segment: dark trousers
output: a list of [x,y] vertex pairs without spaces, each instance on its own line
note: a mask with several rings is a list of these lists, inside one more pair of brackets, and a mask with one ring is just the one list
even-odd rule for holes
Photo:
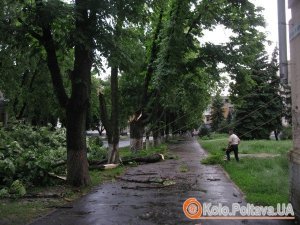
[[229,149],[226,151],[227,159],[229,162],[230,160],[230,152],[233,151],[235,156],[236,161],[239,161],[238,152],[238,145],[231,145]]

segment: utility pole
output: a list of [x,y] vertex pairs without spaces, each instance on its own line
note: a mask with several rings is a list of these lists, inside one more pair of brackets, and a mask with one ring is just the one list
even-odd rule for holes
[[289,0],[288,3],[292,13],[292,17],[289,23],[290,53],[290,78],[291,84],[292,104],[293,132],[293,149],[289,152],[290,166],[290,200],[293,206],[294,211],[295,215],[299,220],[300,216],[300,73],[300,36],[300,0]]
[[278,28],[279,48],[279,59],[280,73],[280,77],[281,83],[282,83],[286,84],[288,79],[288,70],[287,51],[287,42],[286,23],[285,2],[285,0],[277,0],[278,12]]

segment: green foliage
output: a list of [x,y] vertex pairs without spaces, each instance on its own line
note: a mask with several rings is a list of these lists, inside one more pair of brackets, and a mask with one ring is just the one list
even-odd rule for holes
[[9,191],[9,193],[17,197],[21,197],[25,195],[26,194],[26,190],[24,186],[21,181],[17,180],[15,180],[11,185]]
[[217,93],[213,100],[212,105],[212,115],[211,113],[212,121],[212,127],[213,131],[218,131],[219,127],[220,129],[222,125],[223,120],[224,122],[223,108],[223,104],[224,106],[223,100],[219,92],[217,92]]
[[156,153],[165,155],[166,159],[167,158],[168,150],[167,145],[162,144],[162,145],[156,147],[152,147],[146,150],[141,150],[136,153],[134,153],[129,149],[131,148],[124,148],[120,149],[120,156],[124,159],[129,159],[135,157],[146,157]]
[[291,86],[288,84],[282,84],[281,97],[282,95],[284,109],[283,112],[283,114],[284,118],[289,125],[293,124],[292,123],[292,116],[291,103],[292,105],[291,98]]
[[292,127],[290,126],[285,126],[283,127],[281,132],[282,132],[280,136],[280,139],[285,140],[292,140],[293,136]]
[[103,146],[103,142],[101,138],[99,137],[89,137],[87,140],[87,154],[88,160],[103,160],[107,158],[107,151]]
[[204,125],[205,126],[201,126],[199,132],[199,136],[202,137],[206,136],[209,137],[210,135],[210,131],[208,127]]
[[239,104],[236,104],[235,119],[233,123],[237,132],[242,139],[268,139],[271,132],[272,131],[281,129],[281,120],[283,113],[283,103],[280,94],[279,78],[277,75],[278,68],[277,59],[277,50],[274,50],[272,61],[268,63],[266,54],[258,54],[255,65],[252,66],[252,70],[251,79],[255,82],[248,90],[247,94],[239,96]]
[[64,173],[63,167],[55,168],[55,165],[59,162],[66,160],[65,137],[65,131],[64,129],[53,131],[51,127],[43,127],[39,128],[20,124],[16,124],[9,128],[0,130],[0,153],[2,157],[0,159],[0,166],[3,172],[0,176],[0,184],[5,185],[10,185],[15,180],[19,180],[27,184],[37,184],[42,185],[50,182],[49,178],[47,175],[48,172],[57,172]]
[[[3,185],[9,187],[14,183],[13,187],[20,185],[18,193],[22,193],[22,182],[25,186],[38,185],[49,185],[54,184],[54,180],[47,175],[52,172],[56,174],[65,175],[66,167],[65,163],[67,158],[66,143],[66,133],[65,129],[53,130],[52,126],[44,127],[35,127],[22,124],[16,124],[0,131],[0,170],[2,171],[0,175],[0,187]],[[98,137],[88,137],[87,142],[88,160],[102,160],[107,157],[105,148],[103,148],[103,141]]]
[[10,195],[7,188],[3,188],[1,189],[0,190],[0,198],[5,198],[10,196]]
[[213,154],[208,156],[200,162],[203,164],[214,165],[220,164],[218,165],[222,165],[224,162],[224,155],[222,154]]

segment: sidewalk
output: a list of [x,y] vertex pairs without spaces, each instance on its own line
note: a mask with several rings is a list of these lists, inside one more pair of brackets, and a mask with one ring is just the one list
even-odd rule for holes
[[234,203],[246,204],[242,194],[238,189],[226,175],[221,167],[217,166],[213,166],[201,165],[200,160],[205,157],[205,153],[196,140],[190,140],[175,144],[170,146],[170,151],[174,154],[178,156],[178,159],[168,160],[152,164],[147,164],[128,169],[125,175],[113,182],[102,185],[94,189],[91,193],[77,201],[42,218],[35,221],[32,225],[153,225],[202,224],[231,224],[235,225],[242,224],[284,224],[294,224],[287,221],[265,221],[229,220],[225,221],[211,220],[191,220],[186,218],[182,210],[182,205],[185,200],[191,197],[195,197],[201,202],[209,202],[215,204],[221,203],[228,206]]

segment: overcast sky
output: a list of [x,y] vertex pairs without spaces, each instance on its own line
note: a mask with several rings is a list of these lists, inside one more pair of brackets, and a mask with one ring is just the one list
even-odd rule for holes
[[[262,13],[264,17],[266,22],[266,26],[265,30],[263,30],[267,35],[267,39],[273,43],[270,46],[266,45],[266,49],[269,54],[271,54],[276,46],[278,46],[278,29],[277,8],[277,0],[249,0],[257,6],[263,7],[265,9]],[[228,37],[230,36],[230,32],[227,31],[224,27],[220,26],[213,31],[211,32],[207,32],[206,31],[204,40],[209,41],[215,43],[223,43],[228,41]],[[287,22],[287,24],[290,18],[290,10],[286,9]],[[286,2],[286,6],[287,8],[287,4]],[[288,32],[288,28],[287,26],[287,30]]]
[[[266,31],[268,35],[269,36],[267,36],[270,41],[272,41],[272,46],[267,48],[268,52],[273,51],[274,47],[278,45],[278,28],[277,9],[277,0],[250,0],[256,5],[265,8],[263,14],[265,18],[266,22]],[[286,11],[287,23],[288,23],[291,16],[290,11],[287,7],[287,0],[286,2]],[[288,26],[287,28],[287,34],[288,32]],[[287,40],[289,40],[288,37]]]
[[[277,6],[277,0],[249,0],[257,6],[263,7],[264,9],[262,13],[265,19],[266,27],[262,31],[266,33],[267,37],[267,40],[271,42],[271,45],[266,45],[266,51],[271,55],[273,51],[276,46],[278,47],[278,29]],[[219,26],[214,30],[209,32],[205,32],[205,35],[202,41],[208,41],[216,44],[220,44],[229,41],[229,37],[232,33],[227,30],[223,26]],[[291,17],[290,11],[287,7],[287,0],[286,1],[286,14],[287,20],[286,18],[287,24]],[[226,86],[221,95],[228,95],[228,86]],[[287,51],[289,59],[289,40],[288,43],[288,49]],[[228,76],[224,74],[225,77],[230,80]],[[287,28],[287,34],[288,32],[288,26]]]

